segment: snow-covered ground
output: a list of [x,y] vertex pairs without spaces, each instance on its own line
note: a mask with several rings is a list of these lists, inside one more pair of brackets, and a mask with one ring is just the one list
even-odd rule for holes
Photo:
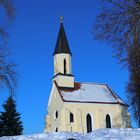
[[25,136],[21,136],[5,137],[1,137],[0,140],[66,140],[70,138],[73,138],[77,140],[140,140],[140,129],[98,129],[100,130],[96,130],[90,133],[85,135],[83,134],[75,133],[65,132],[61,132],[44,134],[36,134]]

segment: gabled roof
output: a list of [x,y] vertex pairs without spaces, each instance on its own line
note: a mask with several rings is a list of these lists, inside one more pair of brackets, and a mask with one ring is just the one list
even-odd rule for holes
[[53,55],[57,54],[64,53],[72,55],[72,53],[71,53],[67,39],[64,28],[62,21],[60,24],[60,28],[57,40],[55,48]]
[[56,82],[57,81],[54,81],[57,88],[61,97],[64,102],[74,102],[89,103],[93,103],[110,104],[119,104],[123,105],[128,106],[118,95],[114,92],[105,84],[88,83],[81,83],[75,82],[74,84],[74,88],[60,87],[59,88]]

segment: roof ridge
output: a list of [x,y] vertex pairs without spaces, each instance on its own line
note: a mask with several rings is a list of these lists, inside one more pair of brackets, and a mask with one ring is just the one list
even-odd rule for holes
[[89,82],[74,82],[76,83],[83,84],[81,83],[85,84],[89,84],[100,85],[107,85],[109,84],[101,83]]

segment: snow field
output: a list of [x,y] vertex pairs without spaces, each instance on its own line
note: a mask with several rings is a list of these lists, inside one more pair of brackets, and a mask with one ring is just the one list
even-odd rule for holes
[[56,133],[52,132],[45,134],[44,133],[40,134],[27,135],[17,136],[4,137],[0,137],[0,140],[66,140],[70,138],[73,138],[77,140],[140,140],[140,129],[133,129],[129,128],[131,129],[99,129],[92,132],[88,134],[83,134],[71,132],[58,132]]

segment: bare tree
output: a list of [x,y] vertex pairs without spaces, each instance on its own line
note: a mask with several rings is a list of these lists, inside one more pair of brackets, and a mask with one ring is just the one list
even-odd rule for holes
[[0,22],[0,39],[1,39],[0,41],[1,45],[4,40],[4,46],[8,38],[8,35],[7,28],[13,19],[15,15],[15,9],[13,3],[13,1],[11,0],[0,0],[0,12],[2,13],[0,19],[1,19]]
[[9,52],[8,43],[8,38],[9,38],[8,34],[7,29],[14,18],[15,14],[15,10],[14,5],[12,0],[0,0],[0,32],[0,87],[7,87],[9,90],[11,95],[12,94],[13,94],[15,90],[17,83],[17,75],[15,69],[15,65],[8,61]]
[[137,47],[133,48],[130,52],[128,57],[129,59],[128,58],[129,64],[129,71],[130,73],[129,80],[127,88],[128,93],[132,93],[130,94],[128,94],[129,100],[131,106],[133,110],[133,114],[136,119],[138,125],[140,128],[140,47]]
[[94,26],[93,34],[95,38],[96,39],[109,42],[114,49],[115,54],[119,61],[128,69],[129,73],[129,80],[127,88],[128,96],[130,103],[131,106],[134,112],[134,116],[138,123],[139,128],[140,126],[140,96],[140,45],[140,0],[102,0],[103,4],[103,8],[102,10],[97,17]]

